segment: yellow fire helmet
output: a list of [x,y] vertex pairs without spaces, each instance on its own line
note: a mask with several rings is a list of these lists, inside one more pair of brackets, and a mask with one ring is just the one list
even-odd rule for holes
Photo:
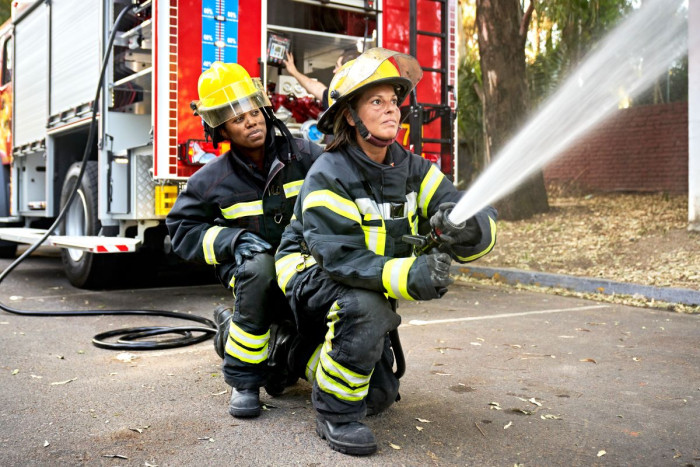
[[336,113],[344,107],[344,103],[359,93],[368,86],[380,84],[393,84],[400,105],[420,80],[423,72],[416,58],[409,55],[378,47],[367,50],[356,59],[350,61],[343,65],[333,77],[328,90],[328,109],[321,115],[317,126],[320,131],[326,134],[332,134],[335,117]]
[[198,81],[198,92],[200,100],[193,102],[196,113],[211,127],[215,128],[238,115],[263,107],[272,106],[259,78],[251,78],[247,71],[241,66],[235,63],[223,63],[217,61],[201,74]]

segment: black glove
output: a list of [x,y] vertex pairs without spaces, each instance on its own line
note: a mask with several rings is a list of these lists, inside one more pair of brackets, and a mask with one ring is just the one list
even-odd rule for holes
[[430,280],[437,291],[440,298],[447,292],[447,287],[455,281],[449,276],[449,271],[452,259],[447,253],[438,253],[436,254],[431,254],[426,256],[426,261],[430,274]]
[[450,202],[440,204],[438,211],[431,217],[430,222],[431,227],[438,235],[442,243],[446,245],[458,244],[461,245],[477,245],[481,239],[482,233],[475,216],[466,221],[456,224],[450,221],[449,216],[456,203]]
[[271,250],[272,246],[267,242],[258,236],[250,232],[243,232],[236,240],[234,247],[234,257],[236,264],[240,266],[244,260],[253,258],[256,254]]

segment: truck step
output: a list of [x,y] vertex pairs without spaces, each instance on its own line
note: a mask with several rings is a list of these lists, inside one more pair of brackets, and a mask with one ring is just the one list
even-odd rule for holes
[[[64,248],[72,248],[94,253],[126,253],[135,252],[140,245],[142,241],[132,238],[89,236],[71,236],[51,235],[47,239],[43,245]],[[15,243],[34,244],[47,231],[44,229],[37,229],[16,227],[18,228],[0,228],[0,240],[10,241]]]

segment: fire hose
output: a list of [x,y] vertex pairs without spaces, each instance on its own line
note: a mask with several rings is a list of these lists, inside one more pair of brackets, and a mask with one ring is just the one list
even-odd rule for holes
[[[112,310],[30,311],[13,308],[0,302],[0,309],[8,313],[25,316],[54,316],[138,315],[159,316],[195,321],[204,326],[154,326],[126,328],[104,332],[94,336],[92,342],[96,347],[114,350],[157,350],[191,345],[210,339],[216,332],[216,323],[203,317],[165,310]],[[92,115],[87,142],[81,163],[81,167],[73,190],[55,220],[40,239],[33,244],[4,270],[0,274],[0,283],[21,263],[38,248],[50,236],[63,220],[79,189],[95,137],[99,101],[107,65],[119,24],[128,12],[139,14],[145,7],[133,5],[123,9],[114,21],[102,61],[96,94],[92,104]],[[177,334],[179,337],[156,340],[140,340],[147,337],[159,336],[166,334]],[[104,339],[122,336],[118,340],[109,342]]]

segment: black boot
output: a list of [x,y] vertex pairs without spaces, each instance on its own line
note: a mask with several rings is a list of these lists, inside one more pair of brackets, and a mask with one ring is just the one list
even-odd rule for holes
[[296,335],[296,331],[293,323],[289,321],[284,321],[280,323],[273,323],[270,330],[270,338],[269,345],[270,351],[267,363],[269,371],[268,380],[264,387],[267,393],[272,396],[276,396],[281,395],[286,387],[294,385],[298,378],[292,375],[288,366],[288,358],[292,344]]
[[225,348],[229,333],[229,329],[231,318],[233,314],[233,308],[223,305],[218,305],[214,311],[214,320],[217,325],[217,331],[214,338],[214,346],[219,357],[223,359],[225,354]]
[[233,387],[229,407],[229,412],[232,416],[240,418],[247,418],[259,416],[261,411],[259,396],[259,388],[249,389],[242,389],[238,390]]
[[376,452],[377,448],[376,440],[371,430],[365,425],[356,421],[344,423],[335,423],[322,419],[319,417],[316,422],[316,433],[323,439],[327,440],[331,448],[342,453],[352,455],[368,455]]

